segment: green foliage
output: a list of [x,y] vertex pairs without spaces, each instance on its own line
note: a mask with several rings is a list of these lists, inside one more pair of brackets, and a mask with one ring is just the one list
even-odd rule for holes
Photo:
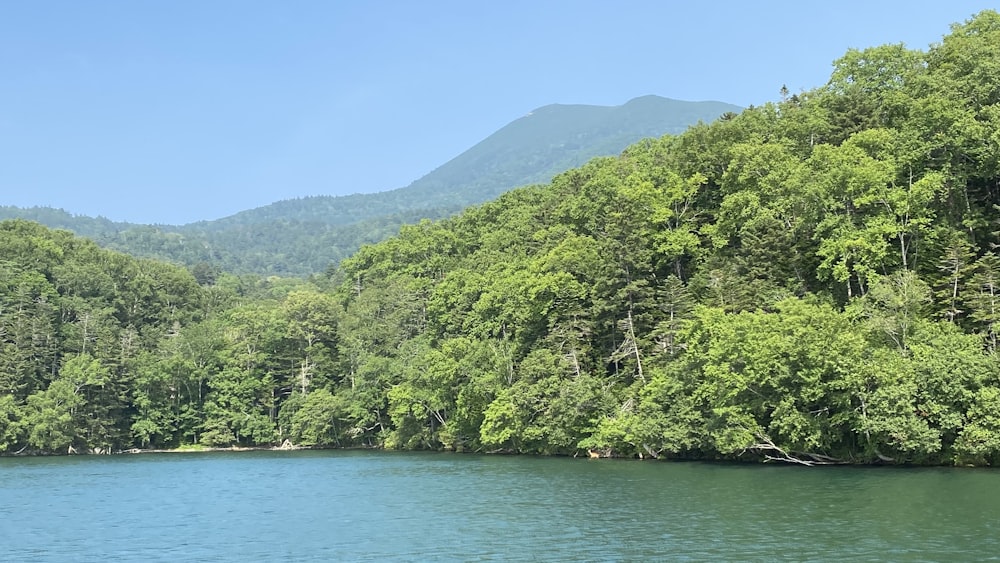
[[20,433],[22,429],[20,424],[21,410],[16,403],[12,395],[0,395],[0,451],[7,451],[13,446],[18,443]]
[[967,414],[968,420],[955,443],[956,460],[963,463],[995,465],[1000,459],[1000,389],[996,386],[988,386],[980,389],[974,397],[974,401]]
[[1000,302],[1000,235],[992,218],[1000,202],[994,135],[997,113],[996,65],[978,58],[1000,51],[998,14],[984,11],[925,53],[889,46],[850,52],[838,62],[828,85],[673,135],[641,141],[617,157],[599,157],[542,185],[519,189],[446,220],[409,225],[384,242],[363,247],[328,275],[298,281],[217,273],[205,265],[187,270],[104,251],[91,243],[23,221],[0,223],[0,449],[63,452],[75,449],[295,444],[556,454],[783,461],[797,463],[995,464],[1000,455],[1000,366],[996,358]]
[[68,229],[110,248],[135,255],[189,265],[200,283],[209,285],[216,269],[239,274],[303,276],[319,273],[353,254],[362,245],[382,241],[396,234],[402,226],[423,220],[450,217],[466,206],[484,203],[515,187],[549,180],[555,175],[602,155],[614,155],[643,138],[679,133],[699,121],[712,121],[725,112],[739,111],[739,107],[719,102],[685,102],[646,95],[616,107],[557,105],[544,106],[511,123],[407,187],[376,193],[335,197],[323,196],[286,200],[221,219],[179,226],[114,223],[102,218],[76,216],[50,208],[23,209],[0,206],[0,219],[19,218],[34,220],[54,228]]
[[286,408],[292,411],[289,428],[289,438],[299,444],[309,446],[343,445],[344,432],[341,428],[341,422],[344,417],[344,396],[335,396],[325,389],[319,389],[307,395],[300,405],[290,405],[286,402]]
[[46,390],[35,393],[29,396],[25,407],[23,423],[28,430],[27,441],[29,445],[47,451],[66,452],[78,440],[80,421],[77,417],[78,411],[83,405],[84,401],[70,381],[60,379],[51,383]]
[[[357,357],[357,371],[376,364],[389,379],[386,393],[387,443],[395,447],[448,447],[449,429],[464,390],[473,389],[481,412],[475,444],[486,450],[567,453],[588,449],[616,455],[763,457],[811,463],[834,460],[944,463],[953,460],[976,396],[995,371],[977,342],[992,342],[991,244],[1000,242],[979,225],[996,196],[963,186],[951,163],[928,157],[955,141],[927,136],[926,110],[936,97],[933,56],[896,45],[850,52],[838,62],[828,86],[694,128],[679,136],[638,142],[616,159],[601,158],[556,177],[549,186],[518,190],[447,221],[404,231],[395,240],[369,247],[344,264],[345,326],[386,321]],[[495,350],[491,377],[457,379],[438,351],[458,336]]]

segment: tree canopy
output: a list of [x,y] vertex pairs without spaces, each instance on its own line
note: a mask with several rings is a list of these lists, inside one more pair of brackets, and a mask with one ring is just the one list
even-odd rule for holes
[[130,259],[57,231],[20,221],[0,223],[0,342],[4,395],[0,403],[0,446],[9,451],[280,443],[536,453],[833,463],[995,464],[1000,458],[1000,365],[997,361],[1000,179],[1000,14],[985,10],[924,52],[893,45],[850,51],[837,61],[828,84],[668,136],[636,142],[617,157],[599,157],[544,184],[522,188],[448,219],[404,226],[396,237],[363,247],[334,270],[306,281],[263,280]]

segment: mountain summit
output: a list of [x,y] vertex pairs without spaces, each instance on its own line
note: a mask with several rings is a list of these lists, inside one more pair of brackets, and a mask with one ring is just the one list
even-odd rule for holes
[[699,121],[710,122],[726,112],[738,112],[743,108],[719,102],[687,102],[649,95],[636,98],[620,106],[568,105],[554,104],[541,107],[512,122],[461,154],[405,188],[430,198],[443,198],[468,204],[480,203],[489,200],[514,187],[548,181],[556,174],[578,166],[597,156],[615,155],[631,144],[643,138],[680,133]]
[[552,104],[533,110],[406,187],[378,193],[341,196],[318,196],[285,200],[212,221],[204,221],[181,226],[153,226],[111,222],[106,219],[76,216],[58,209],[0,207],[0,218],[26,218],[92,238],[103,246],[141,256],[186,264],[209,263],[231,272],[286,275],[306,275],[326,269],[366,243],[376,242],[395,234],[403,224],[446,217],[466,207],[491,200],[517,186],[549,181],[554,175],[580,165],[597,156],[615,155],[639,139],[680,133],[693,123],[713,121],[724,113],[741,111],[740,107],[720,102],[687,102],[649,95],[636,98],[618,107]]

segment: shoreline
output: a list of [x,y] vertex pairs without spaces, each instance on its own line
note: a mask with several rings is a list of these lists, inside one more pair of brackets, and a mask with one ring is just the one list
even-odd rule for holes
[[[663,458],[615,456],[611,455],[590,456],[517,453],[499,450],[489,451],[460,451],[446,449],[442,450],[401,450],[460,454],[471,453],[494,456],[566,457],[591,461],[600,460],[691,462],[717,464],[752,465],[765,465],[795,467],[836,467],[925,468],[938,467],[994,469],[990,464],[926,464],[877,462],[867,463],[844,461],[833,463],[801,464],[779,459],[747,460],[731,459],[667,457]],[[346,447],[338,446],[299,446],[287,442],[280,445],[270,446],[233,446],[195,447],[187,446],[167,449],[159,448],[148,449],[138,448],[116,451],[89,451],[51,452],[27,451],[0,453],[0,458],[21,457],[119,456],[125,455],[205,453],[305,451],[346,450],[386,451],[383,447],[361,446]]]
[[133,448],[116,451],[95,450],[87,451],[79,451],[72,449],[66,452],[30,451],[7,452],[0,454],[0,457],[52,457],[75,456],[108,456],[175,453],[230,452],[265,451],[293,451],[323,449],[328,449],[314,446],[299,446],[288,443],[275,446],[228,446],[206,447],[192,447],[188,446],[162,449],[158,448],[149,449],[141,448]]
[[167,449],[148,449],[134,448],[109,454],[88,453],[76,455],[136,455],[156,453],[190,453],[213,452],[234,452],[257,451],[292,451],[316,449],[310,446],[281,445],[279,446],[240,446],[218,447],[204,447],[194,448],[186,447]]

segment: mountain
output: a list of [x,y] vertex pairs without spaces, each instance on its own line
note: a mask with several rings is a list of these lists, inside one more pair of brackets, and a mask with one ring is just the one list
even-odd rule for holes
[[1000,229],[1000,143],[984,143],[986,133],[1000,130],[1000,13],[985,10],[924,52],[896,44],[846,52],[826,85],[668,136],[638,141],[616,156],[595,158],[542,184],[520,188],[443,220],[403,226],[396,236],[363,248],[324,277],[249,279],[222,273],[210,285],[203,271],[132,258],[28,221],[0,222],[0,452],[119,451],[145,447],[295,445],[796,463],[1000,466]]
[[335,225],[353,224],[367,219],[422,209],[451,212],[472,205],[486,202],[515,187],[548,181],[557,174],[582,164],[594,157],[615,155],[631,144],[644,138],[678,134],[700,121],[709,122],[728,112],[740,112],[741,107],[720,102],[687,102],[650,95],[634,99],[620,106],[571,105],[553,104],[541,107],[510,123],[459,155],[406,187],[384,192],[343,196],[322,196],[287,200],[245,211],[218,220],[195,223],[187,227],[216,231],[243,224],[293,219]]
[[542,107],[515,121],[406,188],[410,192],[429,199],[442,198],[467,204],[481,203],[492,199],[512,187],[550,181],[556,174],[583,164],[595,156],[614,155],[640,139],[680,133],[699,121],[709,122],[728,112],[738,112],[742,108],[718,102],[686,102],[654,96],[644,96],[617,107],[554,104]]
[[688,102],[644,95],[618,107],[555,104],[541,107],[516,120],[438,168],[403,188],[380,193],[308,197],[281,201],[216,220],[178,226],[119,223],[100,218],[73,215],[53,208],[0,207],[0,219],[19,218],[34,220],[51,227],[67,229],[95,240],[102,246],[143,257],[154,258],[190,265],[206,263],[230,272],[270,275],[306,275],[322,271],[349,255],[364,244],[380,241],[396,233],[405,224],[449,216],[468,206],[486,202],[515,187],[547,181],[559,173],[582,164],[596,156],[615,155],[639,139],[680,133],[693,124],[712,121],[723,114],[740,111],[740,107],[720,102]]

